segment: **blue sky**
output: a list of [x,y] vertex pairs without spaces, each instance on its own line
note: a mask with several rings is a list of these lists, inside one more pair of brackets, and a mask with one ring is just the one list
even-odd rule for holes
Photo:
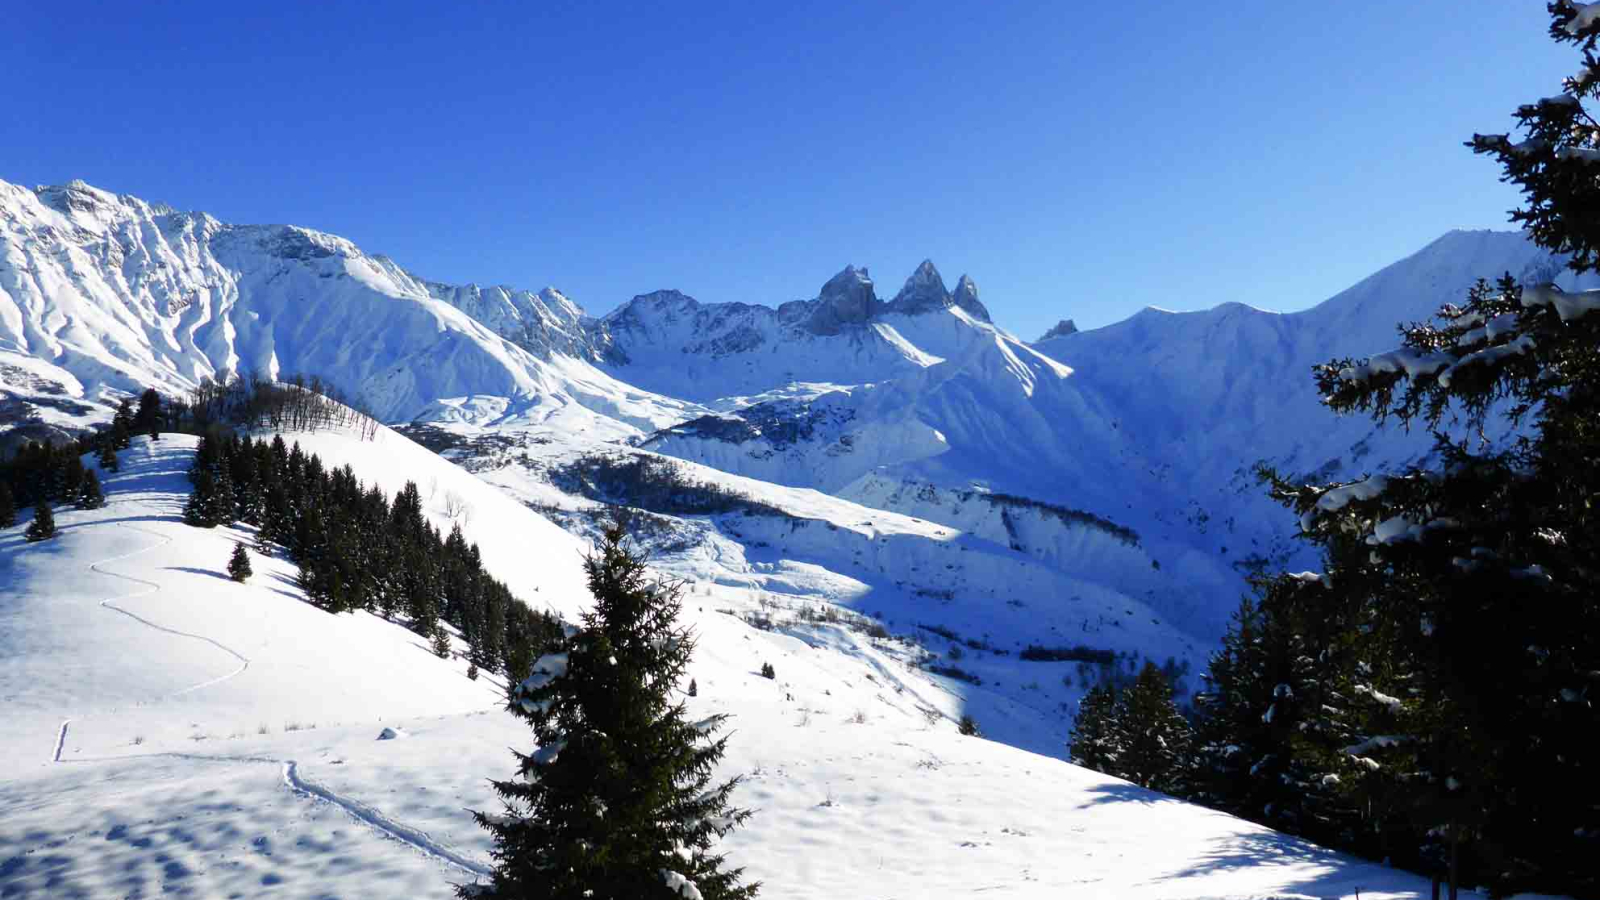
[[1502,227],[1517,195],[1460,144],[1475,131],[1507,130],[1515,105],[1557,91],[1573,60],[1547,39],[1542,2],[1272,2],[777,4],[725,4],[308,4],[132,3],[11,5],[0,41],[6,88],[0,179],[32,185],[77,179],[237,222],[292,222],[340,234],[431,279],[559,287],[597,314],[645,290],[675,286],[705,301],[780,302],[809,296],[845,263],[869,266],[885,298],[924,256],[934,259],[949,283],[970,272],[999,323],[1029,339],[1063,316],[1093,327],[1151,305],[1188,310],[1236,300],[1271,309],[1305,308],[1456,227]]

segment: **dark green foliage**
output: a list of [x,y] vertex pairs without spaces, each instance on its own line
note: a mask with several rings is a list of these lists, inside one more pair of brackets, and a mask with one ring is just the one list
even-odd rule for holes
[[1089,690],[1081,702],[1069,739],[1070,760],[1075,764],[1101,772],[1111,772],[1120,755],[1121,748],[1117,740],[1114,720],[1116,697],[1110,686],[1098,685]]
[[162,417],[162,400],[159,394],[153,387],[144,391],[140,397],[138,409],[132,420],[131,427],[133,431],[149,434],[153,437],[158,436]]
[[1109,664],[1115,661],[1115,652],[1108,649],[1093,648],[1083,645],[1048,646],[1029,644],[1019,653],[1019,658],[1025,661],[1076,661],[1100,664]]
[[[270,442],[234,436],[212,426],[200,439],[189,475],[195,488],[185,504],[184,521],[201,528],[240,523],[257,525],[255,548],[266,556],[281,548],[298,567],[296,582],[318,608],[337,613],[361,609],[388,615],[406,613],[408,627],[437,643],[445,622],[459,629],[470,646],[469,659],[478,670],[500,671],[520,664],[523,672],[560,626],[548,615],[534,612],[516,600],[506,586],[486,573],[476,546],[468,544],[458,528],[447,541],[425,519],[417,485],[408,482],[391,503],[379,487],[363,485],[348,465],[329,471],[316,455],[307,456],[296,443],[290,450],[279,435]],[[451,649],[446,635],[441,653],[447,657]]]
[[493,783],[506,805],[505,815],[476,814],[478,822],[493,834],[495,869],[490,884],[461,886],[462,897],[519,898],[676,898],[681,878],[709,900],[752,897],[758,886],[740,883],[741,870],[727,868],[713,844],[750,815],[729,805],[737,779],[713,786],[712,769],[725,752],[727,737],[715,737],[724,716],[690,723],[684,706],[673,698],[693,651],[693,638],[675,622],[680,608],[679,588],[649,580],[643,562],[625,547],[621,525],[612,526],[586,564],[595,609],[584,616],[581,629],[561,642],[560,652],[541,657],[512,695],[511,711],[530,722],[539,749],[518,757],[517,777]]
[[451,655],[451,643],[450,636],[444,624],[440,622],[435,625],[432,636],[431,647],[435,655],[442,659],[449,659]]
[[242,583],[252,576],[253,572],[247,549],[242,542],[235,542],[234,547],[227,568],[228,575],[233,581]]
[[78,490],[75,504],[78,509],[96,509],[104,506],[105,500],[98,476],[94,470],[86,470],[83,474]]
[[958,723],[958,732],[962,735],[967,736],[982,737],[981,732],[974,718],[969,714],[963,714]]
[[102,470],[113,473],[119,471],[119,462],[114,444],[114,438],[106,437],[102,442],[99,453],[98,462]]
[[11,527],[16,524],[16,509],[15,500],[7,483],[0,481],[0,528]]
[[131,436],[134,432],[134,418],[133,409],[130,401],[125,398],[119,402],[118,409],[113,418],[111,430],[111,443],[115,450],[127,450],[131,444]]
[[476,680],[479,676],[479,672],[476,661],[470,661],[466,675],[469,680]]
[[35,505],[35,517],[24,533],[25,539],[29,542],[36,542],[45,540],[55,537],[57,532],[52,510],[48,502],[41,502]]
[[1173,701],[1171,681],[1162,669],[1147,661],[1134,680],[1120,689],[1111,681],[1094,686],[1081,702],[1069,743],[1073,763],[1125,779],[1146,788],[1177,794],[1187,793],[1193,757],[1191,727]]
[[1147,663],[1131,686],[1117,700],[1113,720],[1119,751],[1112,773],[1141,786],[1169,793],[1178,793],[1184,788],[1190,759],[1191,728],[1174,704],[1168,680],[1155,665]]
[[[1345,490],[1339,485],[1297,485],[1268,472],[1276,496],[1300,516],[1304,537],[1322,551],[1327,579],[1265,578],[1214,664],[1201,720],[1204,799],[1304,835],[1431,872],[1453,884],[1486,884],[1495,892],[1600,896],[1594,836],[1600,833],[1600,761],[1592,742],[1600,717],[1593,701],[1600,664],[1600,607],[1594,591],[1600,558],[1600,324],[1592,297],[1514,281],[1509,274],[1495,283],[1479,282],[1460,305],[1445,305],[1434,321],[1401,328],[1406,365],[1341,358],[1315,368],[1317,387],[1331,409],[1431,429],[1438,463]],[[1581,72],[1563,84],[1564,93],[1517,109],[1520,136],[1476,135],[1472,148],[1499,161],[1506,180],[1522,188],[1526,204],[1512,215],[1541,247],[1569,256],[1569,267],[1580,274],[1600,267],[1600,182],[1595,176],[1600,127],[1583,106],[1600,98],[1600,20],[1577,29],[1577,7],[1562,0],[1549,4],[1552,37],[1582,50]],[[1519,431],[1504,438],[1503,410]]]
[[768,662],[764,662],[761,667],[760,672],[761,676],[768,679],[775,679],[776,676],[774,667]]

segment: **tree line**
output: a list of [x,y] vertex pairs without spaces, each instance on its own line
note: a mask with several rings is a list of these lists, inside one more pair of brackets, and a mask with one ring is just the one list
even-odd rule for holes
[[477,544],[468,544],[457,523],[446,536],[423,515],[423,500],[415,482],[408,481],[392,500],[375,484],[365,485],[348,465],[330,470],[316,454],[306,454],[297,443],[289,447],[279,434],[270,441],[213,432],[201,438],[189,474],[193,489],[184,509],[184,521],[199,528],[243,523],[257,528],[257,549],[267,554],[279,546],[298,567],[297,582],[312,603],[332,613],[363,610],[402,620],[415,632],[431,639],[440,656],[450,655],[449,638],[442,625],[454,626],[469,645],[469,675],[484,671],[504,673],[514,681],[524,677],[537,651],[560,632],[557,621],[518,602],[507,587],[485,571]]

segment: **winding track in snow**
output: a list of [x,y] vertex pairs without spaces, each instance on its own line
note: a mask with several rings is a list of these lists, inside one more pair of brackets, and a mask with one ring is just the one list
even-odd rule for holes
[[[239,660],[239,668],[225,674],[157,698],[163,700],[184,695],[228,680],[246,671],[250,663],[248,658],[212,638],[162,626],[116,605],[114,601],[131,599],[159,592],[162,587],[153,582],[104,569],[104,565],[153,551],[172,542],[170,537],[122,522],[117,524],[130,530],[159,538],[159,543],[89,564],[89,569],[99,574],[134,582],[146,589],[106,598],[100,601],[100,606],[127,616],[155,630],[208,643]],[[52,762],[60,762],[69,725],[74,720],[70,717],[61,722],[52,757]]]

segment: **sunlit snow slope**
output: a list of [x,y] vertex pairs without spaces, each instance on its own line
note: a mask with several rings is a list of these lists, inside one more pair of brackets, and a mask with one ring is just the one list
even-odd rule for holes
[[[284,561],[257,557],[249,584],[227,582],[220,572],[239,531],[197,531],[178,522],[193,439],[171,434],[155,444],[140,438],[105,481],[109,505],[97,511],[59,511],[60,537],[38,545],[22,542],[24,522],[0,534],[0,694],[8,717],[0,745],[0,897],[134,896],[444,897],[485,870],[488,845],[465,811],[494,805],[485,779],[510,774],[509,746],[527,747],[527,728],[499,709],[500,683],[467,680],[460,660],[440,661],[409,630],[366,614],[332,616],[305,604]],[[732,586],[695,585],[685,610],[701,636],[694,666],[698,711],[733,713],[735,725],[724,773],[747,775],[735,798],[758,813],[728,844],[733,860],[765,883],[765,897],[930,897],[992,892],[1009,897],[1145,897],[1420,896],[1425,884],[1049,759],[955,732],[953,686],[912,671],[849,629],[823,623],[788,635],[757,630],[716,608],[756,609],[752,593]],[[338,433],[287,436],[391,490],[404,478],[437,487],[427,513],[442,523],[447,491],[466,499],[465,531],[482,545],[487,567],[526,600],[570,613],[582,607],[578,542],[466,473],[386,430],[372,443]],[[773,662],[778,679],[759,678],[760,663]]]

